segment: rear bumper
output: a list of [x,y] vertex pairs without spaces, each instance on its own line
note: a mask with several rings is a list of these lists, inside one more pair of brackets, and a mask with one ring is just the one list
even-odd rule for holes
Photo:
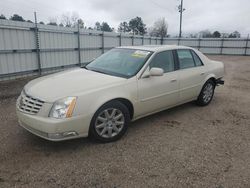
[[224,80],[221,79],[223,78],[220,78],[216,80],[216,85],[224,85]]
[[34,115],[30,115],[22,112],[17,109],[16,113],[17,113],[19,125],[21,126],[31,133],[50,141],[59,141],[77,138],[82,137],[87,137],[90,123],[89,125],[89,117],[87,116],[79,116],[66,119],[57,119],[46,117],[42,117]]

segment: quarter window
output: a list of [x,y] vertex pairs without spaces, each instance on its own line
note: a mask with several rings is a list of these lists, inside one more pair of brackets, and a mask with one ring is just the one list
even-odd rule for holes
[[174,59],[172,51],[169,50],[169,51],[160,52],[154,56],[154,57],[150,63],[149,67],[151,68],[154,67],[161,68],[166,72],[174,71]]
[[190,51],[191,50],[177,50],[177,53],[179,61],[180,69],[191,68],[191,67],[195,67],[195,63],[192,55]]
[[197,54],[193,51],[190,52],[192,53],[196,66],[202,66],[203,64]]

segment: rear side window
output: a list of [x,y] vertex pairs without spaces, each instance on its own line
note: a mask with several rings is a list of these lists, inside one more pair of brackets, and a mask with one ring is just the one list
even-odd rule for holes
[[192,54],[195,62],[196,66],[202,66],[203,64],[199,57],[198,56],[194,51],[191,51]]
[[166,72],[174,71],[174,59],[173,54],[171,50],[168,51],[160,52],[154,56],[154,57],[150,63],[149,67],[152,68],[152,67],[161,68]]
[[191,67],[195,67],[195,63],[192,55],[190,51],[191,50],[180,49],[182,50],[177,50],[177,57],[178,55],[180,69],[191,68]]

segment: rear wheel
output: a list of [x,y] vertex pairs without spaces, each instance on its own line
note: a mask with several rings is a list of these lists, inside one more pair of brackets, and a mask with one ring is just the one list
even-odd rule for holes
[[117,140],[123,136],[127,129],[130,118],[129,112],[126,106],[120,102],[118,101],[112,101],[105,104],[97,110],[93,118],[92,119],[90,127],[90,136],[96,140],[103,142],[111,142]]
[[213,97],[214,94],[215,84],[212,80],[208,80],[204,85],[196,102],[197,102],[198,105],[203,106],[208,105],[211,101]]

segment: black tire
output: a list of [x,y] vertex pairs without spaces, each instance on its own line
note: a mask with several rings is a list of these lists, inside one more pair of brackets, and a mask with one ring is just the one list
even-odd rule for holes
[[[127,131],[128,125],[130,121],[130,116],[128,108],[122,103],[114,100],[115,101],[112,101],[108,102],[99,108],[95,113],[91,121],[89,132],[89,136],[96,141],[102,142],[103,143],[112,142],[117,140],[121,138],[125,133]],[[106,110],[113,110],[111,109],[116,109],[118,112],[123,114],[123,117],[124,123],[122,128],[120,128],[120,132],[118,133],[112,132],[112,134],[117,134],[117,135],[110,137],[106,137],[100,136],[100,131],[98,134],[98,131],[96,127],[96,122],[100,120],[97,120],[97,118],[101,116]],[[110,126],[105,123],[105,127]],[[111,128],[112,130],[113,132],[113,128]]]
[[[196,101],[197,105],[201,106],[205,106],[209,104],[213,98],[215,86],[215,84],[213,80],[209,79],[203,86],[201,91]],[[210,95],[209,99],[205,97],[206,93],[206,88],[211,86],[212,87],[211,96]]]

